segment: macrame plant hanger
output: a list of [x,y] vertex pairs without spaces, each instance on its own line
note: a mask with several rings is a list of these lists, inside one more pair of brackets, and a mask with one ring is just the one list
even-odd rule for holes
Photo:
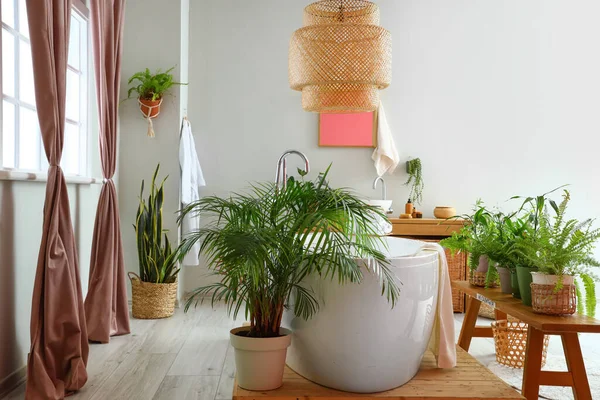
[[[158,104],[154,105],[150,105],[142,103],[138,98],[140,106],[140,111],[148,121],[148,126],[147,137],[155,137],[155,133],[154,131],[152,119],[156,118],[160,113],[160,107],[162,103],[163,99],[161,98]],[[158,111],[153,115],[155,108],[158,108]],[[146,114],[144,111],[144,108],[148,110]]]

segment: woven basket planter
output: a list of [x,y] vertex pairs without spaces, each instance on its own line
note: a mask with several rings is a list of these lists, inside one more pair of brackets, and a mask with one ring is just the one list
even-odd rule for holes
[[166,318],[172,316],[174,312],[177,295],[177,281],[173,283],[167,283],[159,284],[142,281],[137,274],[130,272],[128,273],[132,287],[132,314],[134,318],[143,319],[155,319]]
[[542,314],[555,315],[561,315],[574,314],[576,311],[576,289],[574,285],[564,285],[562,289],[555,291],[556,285],[544,285],[531,283],[532,308],[534,312]]
[[[481,287],[485,287],[486,285],[486,277],[487,273],[483,272],[471,271],[469,277],[469,282],[474,286]],[[494,282],[488,287],[492,288],[497,287],[497,284],[498,283]]]
[[[495,321],[491,323],[494,338],[496,358],[497,362],[503,365],[513,368],[523,368],[525,360],[527,341],[528,324],[517,320],[506,321],[508,320]],[[549,340],[549,336],[545,335],[542,356],[542,366],[545,366]]]

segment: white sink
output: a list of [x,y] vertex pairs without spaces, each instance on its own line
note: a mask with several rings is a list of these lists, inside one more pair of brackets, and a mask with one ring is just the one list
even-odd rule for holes
[[368,200],[367,203],[372,206],[377,206],[381,207],[384,213],[387,213],[392,207],[392,200],[379,200],[375,199],[373,200]]

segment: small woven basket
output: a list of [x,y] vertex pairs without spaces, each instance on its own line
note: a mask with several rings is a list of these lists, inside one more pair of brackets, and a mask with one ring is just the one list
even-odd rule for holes
[[159,284],[142,281],[138,275],[132,272],[128,272],[132,287],[132,314],[134,318],[143,319],[156,319],[165,318],[173,316],[177,294],[177,281],[173,283],[165,283]]
[[[509,367],[522,369],[524,366],[526,352],[528,324],[517,320],[506,321],[508,320],[498,320],[491,323],[494,338],[496,358],[497,362]],[[545,366],[549,340],[549,336],[545,335],[544,340],[542,356],[542,366]]]
[[[470,283],[475,286],[480,287],[485,287],[486,285],[486,272],[484,272],[470,271],[469,280]],[[492,288],[497,287],[497,284],[498,283],[494,282],[488,287]]]
[[555,291],[555,285],[544,285],[531,283],[532,307],[534,312],[543,314],[554,315],[559,315],[574,314],[576,311],[576,289],[574,285],[564,285],[562,289]]

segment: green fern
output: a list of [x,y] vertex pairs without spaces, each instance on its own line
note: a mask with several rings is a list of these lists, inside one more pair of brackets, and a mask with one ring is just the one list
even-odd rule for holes
[[153,75],[147,67],[144,71],[135,73],[129,78],[128,83],[130,85],[135,84],[128,91],[128,98],[131,98],[133,93],[136,93],[139,98],[146,100],[150,100],[154,101],[162,98],[163,94],[174,85],[186,85],[185,83],[175,82],[172,74],[171,73],[175,67],[173,67],[164,72],[159,69]]
[[580,314],[584,314],[585,310],[582,296],[581,289],[579,282],[575,279],[575,284],[577,303],[577,313]]
[[[594,318],[596,309],[597,303],[595,287],[595,281],[590,275],[586,274],[581,274],[580,276],[583,282],[585,290],[585,314]],[[579,311],[579,303],[578,305],[578,313]]]

